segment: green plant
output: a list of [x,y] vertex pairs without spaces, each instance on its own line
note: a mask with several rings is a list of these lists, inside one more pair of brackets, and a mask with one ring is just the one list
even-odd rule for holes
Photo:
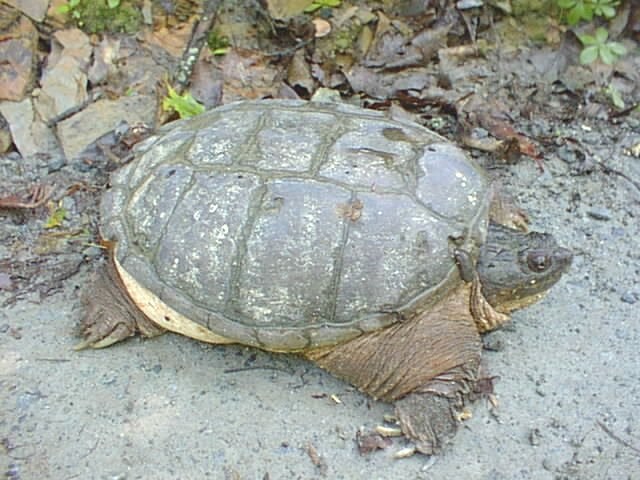
[[78,20],[80,16],[80,11],[79,13],[78,7],[80,3],[80,0],[68,0],[66,4],[60,5],[57,9],[58,13],[65,14],[69,15],[76,20]]
[[609,97],[613,105],[617,108],[621,110],[625,108],[625,103],[620,93],[614,86],[610,84],[604,90],[604,94]]
[[44,225],[44,229],[51,229],[55,228],[60,227],[65,219],[68,215],[67,210],[63,207],[62,207],[61,203],[57,205],[51,203],[47,206],[49,207],[50,214]]
[[580,54],[580,62],[583,64],[590,64],[599,58],[604,64],[612,64],[627,52],[623,44],[613,41],[607,41],[609,33],[604,27],[598,27],[594,35],[583,34],[578,37],[585,47]]
[[[80,0],[68,0],[67,4],[60,5],[57,9],[59,13],[67,14],[71,14],[75,19],[79,18],[80,14],[78,8],[80,4]],[[119,8],[121,0],[107,0],[107,4],[108,8],[112,9]]]
[[187,118],[192,117],[204,112],[205,107],[200,103],[188,92],[180,95],[168,84],[168,95],[163,99],[162,108],[166,111],[176,111],[180,118]]
[[620,2],[617,0],[557,0],[557,3],[560,8],[567,11],[567,23],[570,25],[575,25],[581,20],[591,21],[594,15],[604,17],[608,19],[613,18],[616,13],[616,8]]
[[341,0],[315,0],[303,11],[306,13],[312,13],[322,8],[335,8],[341,6]]
[[134,33],[138,29],[142,19],[142,14],[140,9],[135,0],[68,0],[65,4],[59,6],[56,10],[60,13],[68,15],[72,18],[78,27],[89,33],[116,32]]
[[229,38],[221,34],[218,30],[212,30],[207,36],[207,43],[209,48],[214,55],[225,55],[228,51],[230,43]]

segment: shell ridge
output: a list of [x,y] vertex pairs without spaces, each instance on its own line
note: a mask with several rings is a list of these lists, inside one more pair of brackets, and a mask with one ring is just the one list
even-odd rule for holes
[[[239,298],[240,280],[245,264],[247,253],[247,247],[248,241],[252,233],[268,190],[266,182],[261,179],[260,184],[251,194],[251,198],[247,209],[248,213],[247,218],[243,225],[239,238],[236,238],[235,245],[235,249],[232,260],[232,266],[230,274],[230,278],[226,288],[223,314],[231,319],[237,319],[238,315],[234,308],[234,299]],[[238,322],[244,324],[246,322]]]
[[[240,159],[249,157],[250,158],[257,158],[259,151],[259,143],[258,139],[260,132],[264,129],[265,125],[271,117],[270,112],[266,111],[261,114],[252,132],[246,132],[247,140],[241,144],[244,148],[237,148],[234,154],[234,158],[231,164],[232,168],[247,167],[247,164],[240,161]],[[262,174],[262,172],[252,167],[251,172]]]
[[[159,238],[164,238],[167,234],[168,229],[171,224],[176,211],[183,201],[186,195],[189,193],[196,183],[195,174],[190,168],[191,173],[189,181],[178,197],[169,214],[167,220],[162,228],[162,232]],[[160,247],[162,242],[157,242],[156,244],[150,252],[149,264],[156,276],[156,277],[163,286],[163,288],[172,288],[163,280],[156,267],[156,261]],[[185,294],[192,302],[197,303],[192,296],[185,292]]]
[[[325,136],[325,142],[323,142],[323,147],[319,149],[312,162],[308,173],[309,177],[317,180],[324,179],[319,173],[321,169],[329,160],[328,152],[335,146],[337,140],[348,131],[344,118],[336,115],[336,121],[329,134]],[[339,185],[331,180],[334,179],[325,179],[337,185]],[[350,189],[350,187],[344,185],[345,188]]]
[[[351,224],[352,223],[348,218],[344,218],[342,224],[342,235],[338,250],[335,255],[333,266],[332,276],[330,284],[331,291],[330,298],[330,312],[328,324],[334,324],[335,322],[338,300],[339,290],[341,283],[345,252],[348,241]],[[351,189],[351,198],[350,202],[353,203],[357,198],[357,193]]]

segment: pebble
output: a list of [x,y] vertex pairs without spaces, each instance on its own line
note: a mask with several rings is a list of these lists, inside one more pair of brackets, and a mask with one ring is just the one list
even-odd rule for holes
[[529,442],[532,446],[536,446],[540,445],[542,439],[542,435],[539,429],[537,428],[533,428],[529,433]]
[[86,248],[85,248],[82,253],[85,258],[94,258],[99,256],[102,254],[103,250],[102,248],[95,246],[90,246]]
[[576,162],[577,158],[575,150],[570,148],[565,145],[563,145],[556,150],[558,157],[566,163],[571,164]]
[[630,291],[626,291],[620,298],[622,302],[630,304],[634,304],[639,300],[639,296],[638,293]]
[[64,156],[60,155],[56,155],[52,158],[51,158],[47,164],[48,172],[49,173],[57,172],[58,171],[64,167],[66,163],[66,160]]
[[612,216],[611,211],[604,207],[596,207],[587,211],[587,215],[588,215],[594,219],[599,220],[606,221],[611,220]]
[[483,338],[483,347],[485,350],[497,352],[504,350],[504,343],[501,337],[500,337],[495,334],[493,335],[488,335]]
[[67,196],[65,196],[61,201],[62,208],[64,208],[68,214],[72,216],[75,215],[77,211],[76,206],[76,202],[74,198]]
[[87,173],[92,170],[93,166],[92,163],[83,161],[84,160],[78,160],[73,163],[73,169],[77,171],[83,173]]

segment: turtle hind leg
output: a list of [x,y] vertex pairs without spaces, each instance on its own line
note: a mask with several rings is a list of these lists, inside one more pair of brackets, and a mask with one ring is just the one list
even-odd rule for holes
[[106,265],[98,269],[91,282],[92,288],[84,288],[81,299],[84,309],[84,313],[80,325],[80,333],[84,340],[74,346],[75,351],[90,348],[104,348],[139,333],[146,337],[151,337],[162,334],[165,330],[152,323],[131,301],[124,291],[113,263],[110,258]]

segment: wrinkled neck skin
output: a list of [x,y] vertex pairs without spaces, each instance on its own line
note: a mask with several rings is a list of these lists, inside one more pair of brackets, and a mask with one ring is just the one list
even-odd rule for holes
[[516,309],[524,307],[540,299],[561,277],[571,264],[572,256],[570,251],[558,245],[552,235],[538,232],[526,233],[490,222],[487,240],[481,249],[476,267],[482,286],[482,293],[489,303],[499,312],[508,313]]

